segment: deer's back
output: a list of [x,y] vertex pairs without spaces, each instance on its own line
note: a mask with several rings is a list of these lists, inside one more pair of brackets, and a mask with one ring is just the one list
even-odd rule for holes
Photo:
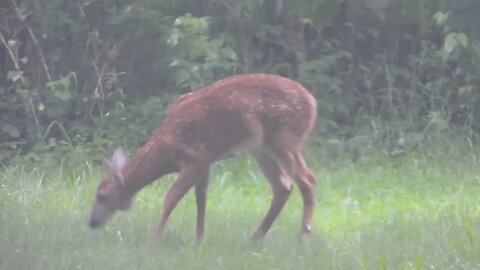
[[233,146],[253,137],[261,141],[280,131],[288,131],[301,138],[305,137],[311,130],[316,118],[316,100],[305,88],[295,81],[275,75],[261,74],[246,74],[231,77],[218,81],[195,92],[181,96],[172,107],[169,113],[160,127],[159,132],[172,134],[175,141],[185,146],[196,148],[200,151],[212,152],[221,154]]

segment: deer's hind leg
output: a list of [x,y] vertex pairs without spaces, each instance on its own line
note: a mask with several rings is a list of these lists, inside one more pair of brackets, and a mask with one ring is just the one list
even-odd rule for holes
[[316,188],[316,179],[307,165],[301,151],[302,139],[288,132],[283,133],[279,133],[270,143],[270,146],[276,157],[283,168],[295,181],[299,188],[303,199],[303,205],[304,205],[302,222],[300,231],[299,240],[300,243],[307,243],[309,234],[311,231],[311,226],[315,204]]
[[291,193],[292,187],[292,181],[276,160],[267,149],[262,149],[264,150],[252,153],[259,167],[271,185],[273,196],[270,207],[262,222],[250,239],[252,243],[262,239],[268,231],[287,201]]

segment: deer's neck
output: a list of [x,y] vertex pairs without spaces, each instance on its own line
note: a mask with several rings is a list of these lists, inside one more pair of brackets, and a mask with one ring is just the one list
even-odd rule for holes
[[149,141],[141,148],[137,152],[129,161],[123,171],[125,182],[125,192],[132,196],[145,186],[151,183],[160,177],[179,170],[172,157],[176,155],[172,151],[171,145],[165,141],[160,141]]

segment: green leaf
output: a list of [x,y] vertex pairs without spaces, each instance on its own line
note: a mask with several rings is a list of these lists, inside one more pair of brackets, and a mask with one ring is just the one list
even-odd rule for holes
[[444,12],[439,11],[433,15],[433,18],[436,24],[439,25],[443,25],[449,17],[450,13],[448,12],[444,13]]
[[190,78],[190,73],[188,71],[181,69],[180,69],[175,72],[175,76],[176,86],[181,85],[188,81]]
[[66,91],[58,90],[57,91],[53,91],[53,95],[59,99],[63,101],[67,101],[71,99],[72,97],[70,91]]
[[8,135],[13,138],[17,138],[20,137],[20,132],[15,126],[8,124],[4,124],[1,130]]
[[11,80],[12,82],[16,82],[20,79],[21,79],[23,75],[23,71],[8,71],[7,75],[7,79]]
[[466,34],[465,33],[457,32],[452,32],[448,34],[447,34],[444,41],[444,47],[448,55],[449,54],[458,46],[461,46],[466,47],[468,44],[468,38]]
[[458,41],[462,46],[466,47],[468,44],[468,38],[466,34],[464,33],[457,33],[456,37]]
[[237,60],[237,56],[234,50],[230,48],[226,47],[220,49],[220,54],[227,59],[230,60],[234,61]]
[[61,100],[66,101],[70,100],[72,98],[73,92],[71,79],[75,79],[76,78],[73,72],[70,72],[68,75],[64,76],[58,80],[48,82],[46,85],[52,92],[55,97]]
[[470,247],[473,248],[475,247],[475,242],[476,244],[475,238],[476,238],[474,233],[473,232],[472,228],[469,222],[467,221],[463,223],[465,231],[467,238],[470,244]]
[[180,34],[178,30],[176,29],[174,29],[170,34],[169,38],[167,40],[167,44],[171,46],[172,47],[174,47],[179,44],[178,43]]
[[18,41],[16,40],[8,40],[8,42],[7,42],[9,47],[13,48],[14,47],[18,44]]
[[70,77],[71,75],[69,74],[63,77],[58,80],[54,81],[49,81],[51,82],[46,83],[46,86],[52,89],[58,88],[69,89],[69,88],[71,84]]

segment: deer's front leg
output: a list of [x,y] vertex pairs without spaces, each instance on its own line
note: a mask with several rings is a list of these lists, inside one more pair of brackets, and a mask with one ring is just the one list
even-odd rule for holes
[[199,244],[203,241],[205,226],[206,203],[207,191],[208,187],[209,171],[207,168],[201,175],[198,175],[199,179],[195,187],[195,191],[197,210],[196,238],[197,244]]
[[161,216],[158,223],[156,227],[152,233],[151,238],[152,242],[157,242],[164,230],[168,219],[173,209],[181,199],[193,185],[195,185],[199,179],[198,176],[204,171],[204,167],[191,165],[183,168],[182,169],[178,178],[173,184],[169,190],[165,198]]

